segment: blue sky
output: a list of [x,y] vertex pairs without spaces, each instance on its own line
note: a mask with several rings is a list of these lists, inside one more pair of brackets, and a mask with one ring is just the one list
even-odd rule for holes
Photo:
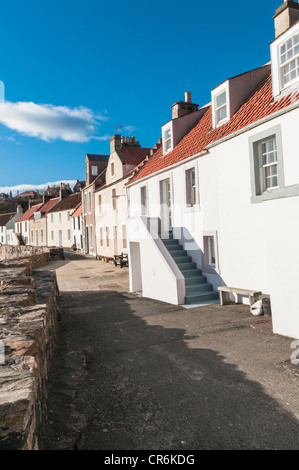
[[0,190],[25,184],[37,185],[64,180],[84,179],[85,153],[109,153],[109,137],[115,133],[115,128],[123,125],[122,135],[134,135],[143,147],[152,147],[161,136],[161,126],[171,118],[171,105],[184,98],[185,91],[192,91],[192,101],[202,106],[210,101],[211,89],[230,77],[262,65],[270,60],[270,43],[274,38],[274,13],[284,0],[254,0],[247,2],[239,0],[205,2],[197,0],[176,1],[152,0],[148,2],[135,1],[67,0],[13,0],[1,4],[0,27],[1,52],[0,77],[5,86],[5,102],[0,104]]

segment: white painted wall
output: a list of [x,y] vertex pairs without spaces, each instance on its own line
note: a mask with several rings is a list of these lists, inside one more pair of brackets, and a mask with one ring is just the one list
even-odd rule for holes
[[155,225],[147,226],[149,219],[145,216],[128,219],[127,228],[127,233],[129,249],[130,291],[137,292],[141,291],[143,296],[178,305],[184,303],[185,289],[185,282],[184,278],[162,241],[158,236]]
[[[249,138],[279,124],[281,127],[285,186],[299,185],[299,147],[297,133],[297,124],[299,120],[299,112],[298,108],[211,148],[208,155],[184,162],[173,168],[152,176],[129,187],[130,217],[141,216],[140,197],[140,186],[147,186],[149,217],[160,217],[159,196],[159,183],[162,178],[170,177],[172,186],[173,210],[173,224],[176,236],[182,240],[182,228],[190,240],[185,242],[185,248],[197,263],[198,267],[202,267],[203,236],[208,233],[217,233],[219,268],[217,272],[207,272],[208,281],[212,283],[215,289],[220,285],[226,285],[248,289],[257,289],[270,296],[274,332],[287,336],[299,338],[299,321],[297,296],[299,264],[299,196],[286,197],[255,203],[251,203],[251,184]],[[148,242],[141,243],[139,237],[132,232],[130,236],[130,242],[140,242],[140,254],[142,262],[142,275],[143,291],[147,290],[147,297],[162,299],[163,291],[168,289],[164,278],[163,259]],[[194,164],[198,175],[199,205],[192,208],[186,206],[185,170]],[[155,260],[155,270],[151,264],[150,259]],[[145,255],[149,262],[143,262]],[[156,286],[160,285],[160,289],[156,292]]]
[[[57,247],[61,246],[67,248],[72,247],[74,243],[71,213],[74,211],[72,210],[63,210],[65,211],[54,212],[47,214],[47,232],[48,246],[53,246]],[[61,231],[61,239],[60,237],[60,233]]]
[[[126,229],[127,209],[127,200],[125,184],[129,180],[125,179],[121,179],[94,193],[95,201],[95,226],[96,232],[97,254],[99,256],[112,257],[115,255],[120,255],[122,252],[127,253]],[[115,200],[115,210],[113,207],[112,191],[114,190],[117,197]],[[115,240],[115,227],[117,227],[117,236]],[[109,240],[107,243],[107,227],[109,234]],[[116,164],[115,160],[116,173],[119,174]]]
[[7,231],[6,226],[0,226],[0,243],[3,244],[7,244]]
[[[6,234],[6,241],[8,245],[18,245],[18,241],[15,234],[14,229],[7,229]],[[1,235],[1,231],[0,233]]]
[[79,216],[73,217],[71,217],[72,221],[72,229],[73,241],[77,250],[81,251],[83,249],[82,242],[82,217],[80,214]]

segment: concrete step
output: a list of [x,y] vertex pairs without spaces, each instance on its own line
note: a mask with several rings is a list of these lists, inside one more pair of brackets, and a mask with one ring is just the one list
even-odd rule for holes
[[214,291],[211,284],[207,282],[207,279],[197,267],[196,263],[192,261],[192,257],[188,255],[186,250],[180,245],[178,240],[172,238],[171,232],[168,239],[162,239],[165,246],[173,258],[175,262],[185,278],[185,287],[186,291],[185,302],[186,305],[198,304],[213,303],[219,300],[219,293]]
[[178,254],[172,256],[175,261],[177,265],[182,264],[189,263],[193,262],[191,256]]
[[185,278],[185,285],[189,285],[187,286],[193,285],[196,283],[206,282],[207,280],[206,276],[202,275],[201,271],[197,269],[192,269],[190,270],[185,270],[183,274]]
[[207,301],[213,300],[217,300],[219,299],[219,295],[218,292],[211,291],[211,292],[199,294],[189,295],[187,295],[185,299],[185,303],[190,305],[191,304],[203,303]]
[[190,285],[191,286],[186,285],[186,295],[196,295],[197,293],[210,292],[212,291],[212,285],[208,283],[196,283],[198,284]]
[[173,246],[178,246],[176,245],[182,246],[180,245],[179,244],[179,243],[177,239],[162,239],[162,241],[167,248]]
[[182,273],[183,275],[185,271],[188,271],[192,269],[196,269],[197,271],[196,263],[192,262],[193,261],[189,262],[188,261],[186,262],[176,262],[177,265]]
[[176,254],[174,253],[178,254],[183,253],[181,252],[185,251],[181,245],[170,245],[172,246],[165,245],[165,246],[171,255]]
[[169,253],[171,254],[174,259],[178,259],[188,255],[186,250],[183,250],[183,248],[179,249],[176,247],[174,250],[170,249],[168,249]]

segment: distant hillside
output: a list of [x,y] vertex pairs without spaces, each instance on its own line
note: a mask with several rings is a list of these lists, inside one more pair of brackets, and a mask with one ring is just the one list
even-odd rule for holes
[[[11,197],[7,199],[0,199],[0,214],[14,212],[18,211],[17,210],[17,205],[20,204],[23,210],[23,213],[28,209],[29,201],[27,200],[18,199],[17,197]],[[42,197],[41,195],[37,195],[37,197],[32,200],[32,204],[38,204],[42,202]]]

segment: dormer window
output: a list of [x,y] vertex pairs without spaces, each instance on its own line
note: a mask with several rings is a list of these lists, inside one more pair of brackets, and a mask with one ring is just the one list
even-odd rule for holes
[[287,41],[280,46],[280,61],[281,67],[282,85],[285,86],[291,82],[299,76],[299,33],[297,33]]
[[92,176],[97,176],[98,174],[98,167],[93,165],[91,167],[91,172]]
[[165,153],[169,151],[171,148],[171,131],[169,127],[164,133],[164,139]]
[[227,122],[230,118],[230,110],[229,101],[230,97],[229,86],[229,81],[226,81],[213,90],[212,91],[212,97],[213,119],[213,127],[215,128],[222,125]]
[[271,45],[271,58],[272,76],[273,96],[278,99],[298,90],[299,86],[299,21],[274,40]]
[[220,124],[227,119],[227,102],[226,91],[223,91],[223,92],[216,96],[215,100],[216,114],[216,118],[217,124]]
[[172,127],[171,123],[162,127],[163,145],[163,154],[165,154],[169,152],[173,148],[172,137]]

